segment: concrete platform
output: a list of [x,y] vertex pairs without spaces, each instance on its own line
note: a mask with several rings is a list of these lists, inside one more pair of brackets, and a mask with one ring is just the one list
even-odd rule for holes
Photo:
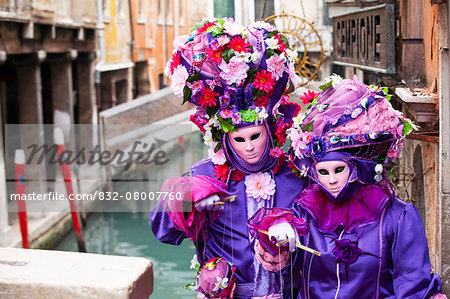
[[144,258],[116,256],[30,249],[0,248],[0,298],[32,298],[36,299],[45,298],[99,298],[117,299],[134,298],[147,298],[153,293],[153,275],[152,262]]

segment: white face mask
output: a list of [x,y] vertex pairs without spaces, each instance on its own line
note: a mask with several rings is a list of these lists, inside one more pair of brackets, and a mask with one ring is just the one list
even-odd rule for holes
[[342,161],[327,161],[323,162],[319,162],[315,165],[316,173],[318,179],[321,185],[332,195],[336,197],[343,188],[347,183],[350,172],[349,166],[346,162]]
[[260,125],[256,126],[246,127],[240,129],[236,132],[229,133],[229,139],[232,146],[235,151],[239,156],[241,158],[248,163],[254,163],[258,162],[264,153],[266,146],[268,135],[267,130],[265,125]]

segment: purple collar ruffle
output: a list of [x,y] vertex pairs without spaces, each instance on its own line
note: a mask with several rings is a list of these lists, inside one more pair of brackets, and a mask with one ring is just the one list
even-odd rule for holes
[[380,187],[376,185],[364,185],[359,190],[352,198],[342,203],[336,203],[328,199],[322,189],[317,183],[304,190],[296,200],[299,205],[309,212],[316,222],[318,227],[319,231],[327,233],[334,232],[338,226],[343,225],[346,232],[352,232],[358,228],[369,224],[377,220],[383,209],[389,201],[390,197],[382,191]]

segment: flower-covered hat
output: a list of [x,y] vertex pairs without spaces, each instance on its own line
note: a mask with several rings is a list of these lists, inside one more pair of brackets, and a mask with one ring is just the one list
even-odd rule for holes
[[[269,23],[257,22],[245,27],[237,23],[231,18],[225,19],[205,20],[195,25],[190,36],[181,36],[175,39],[173,56],[167,65],[165,74],[172,79],[172,88],[175,94],[183,98],[183,103],[188,102],[197,106],[196,113],[191,116],[191,121],[195,123],[205,135],[205,143],[210,146],[210,156],[215,164],[225,164],[226,157],[220,149],[224,146],[223,137],[224,133],[232,132],[244,126],[267,123],[275,126],[274,132],[280,127],[286,130],[286,125],[299,110],[299,106],[288,101],[288,94],[293,91],[296,84],[296,76],[294,70],[294,60],[296,53],[291,50],[286,38],[282,35]],[[281,143],[274,139],[275,146],[282,147]]]
[[197,290],[203,294],[208,298],[233,298],[233,294],[234,292],[236,279],[235,276],[235,271],[236,269],[233,265],[222,258],[215,257],[212,258],[199,269],[199,274],[196,276],[197,280]]
[[332,76],[329,82],[320,87],[324,91],[319,94],[313,93],[306,113],[295,116],[293,127],[288,130],[288,137],[291,141],[290,156],[296,168],[294,172],[303,175],[309,175],[316,180],[314,171],[308,171],[319,161],[344,160],[351,164],[352,172],[349,179],[349,183],[357,180],[363,183],[377,183],[383,180],[383,165],[391,159],[397,158],[403,146],[405,136],[409,134],[415,127],[414,123],[392,107],[388,90],[373,86],[368,86],[360,82],[356,76],[351,79],[344,80],[338,76]]

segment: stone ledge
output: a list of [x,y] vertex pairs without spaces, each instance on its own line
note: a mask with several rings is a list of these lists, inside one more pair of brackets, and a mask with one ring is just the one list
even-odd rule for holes
[[117,299],[134,298],[148,298],[153,291],[153,277],[152,262],[146,258],[115,256],[83,253],[11,248],[0,248],[0,298],[7,298],[99,298]]

